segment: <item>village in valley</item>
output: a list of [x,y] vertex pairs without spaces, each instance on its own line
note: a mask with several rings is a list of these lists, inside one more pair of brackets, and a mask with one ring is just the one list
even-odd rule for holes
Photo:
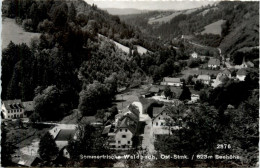
[[[84,20],[85,15],[81,11],[95,11],[99,17],[108,15],[94,5],[86,5],[85,1],[61,3],[53,2],[47,16],[38,15],[44,18],[35,25],[34,8],[38,5],[40,10],[47,11],[49,3],[39,2],[32,3],[30,15],[33,19],[27,19],[26,10],[24,15],[15,20],[8,3],[4,4],[4,24],[12,25],[23,34],[23,29],[31,33],[32,41],[19,44],[14,39],[10,39],[10,44],[4,44],[2,65],[3,69],[3,92],[1,102],[2,139],[1,145],[6,154],[1,156],[5,165],[24,167],[47,166],[76,166],[107,166],[122,167],[157,166],[161,165],[170,166],[207,166],[211,165],[220,166],[224,164],[233,167],[243,163],[243,158],[247,158],[247,165],[255,164],[257,150],[253,148],[257,141],[256,134],[258,126],[255,122],[258,105],[257,101],[259,84],[258,77],[258,66],[259,58],[253,59],[247,54],[231,57],[219,47],[210,47],[200,42],[182,34],[172,40],[163,43],[164,48],[159,51],[141,45],[139,41],[135,43],[141,35],[136,35],[130,40],[134,45],[127,41],[127,36],[115,34],[117,27],[109,29],[107,35],[103,31],[107,26],[96,28],[95,16],[90,12],[88,19]],[[135,159],[89,159],[98,156],[118,156],[123,157],[131,154]],[[244,126],[240,127],[240,119],[242,124],[246,123],[249,131],[246,139],[228,138],[246,133]],[[68,10],[67,26],[57,20],[64,16],[56,13]],[[222,159],[215,163],[216,156],[231,157],[238,159],[234,161]],[[73,35],[63,38],[67,33],[52,34],[60,29]],[[166,162],[162,155],[172,156],[171,163]],[[218,149],[218,144],[227,144],[228,148]],[[110,22],[121,24],[117,19],[112,16]],[[8,36],[8,29],[3,27],[4,36]],[[251,153],[247,155],[242,152],[249,148]],[[199,154],[205,156],[206,161],[199,159]],[[140,156],[151,157],[151,159],[139,159]],[[7,59],[13,53],[17,58]],[[259,50],[259,46],[253,46],[252,50]],[[201,9],[201,11],[211,10],[211,7]],[[241,145],[244,141],[249,141],[245,146]],[[73,46],[72,40],[80,46]],[[24,54],[24,58],[19,56],[19,52]],[[240,61],[233,63],[238,56]],[[66,49],[68,43],[72,49]],[[73,15],[74,10],[79,13]],[[217,8],[215,3],[212,8]],[[120,37],[123,41],[116,40]],[[215,157],[214,161],[208,160]],[[75,33],[71,30],[75,27]]]

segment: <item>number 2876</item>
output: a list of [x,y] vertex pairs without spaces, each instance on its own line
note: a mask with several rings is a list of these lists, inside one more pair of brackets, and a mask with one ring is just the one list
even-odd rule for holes
[[229,144],[217,144],[217,149],[231,149],[231,145]]

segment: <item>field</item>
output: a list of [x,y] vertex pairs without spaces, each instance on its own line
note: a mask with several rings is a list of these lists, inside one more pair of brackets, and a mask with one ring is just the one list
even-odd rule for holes
[[222,31],[221,25],[227,21],[223,20],[219,20],[219,21],[212,23],[204,27],[205,30],[200,33],[203,34],[210,34],[221,35],[221,31]]
[[40,33],[37,33],[25,32],[22,27],[15,23],[15,19],[5,18],[3,18],[2,23],[2,49],[6,48],[10,41],[14,42],[16,44],[25,43],[28,45],[30,45],[31,39],[34,38],[38,38],[40,37]]
[[148,24],[152,24],[157,23],[161,24],[164,23],[169,22],[175,17],[181,14],[187,14],[187,15],[192,13],[196,11],[198,9],[187,9],[189,10],[179,11],[173,12],[172,14],[163,16],[161,13],[162,16],[154,18],[150,18],[148,22]]
[[149,19],[148,24],[152,24],[157,23],[162,24],[164,21],[165,23],[170,21],[171,20],[175,17],[181,14],[183,12],[175,12],[171,14],[170,15],[161,17],[159,18],[155,18]]

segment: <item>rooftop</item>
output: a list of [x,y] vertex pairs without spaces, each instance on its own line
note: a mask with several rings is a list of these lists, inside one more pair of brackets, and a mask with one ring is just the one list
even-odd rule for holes
[[208,60],[208,65],[218,65],[219,67],[220,63],[220,60],[219,60],[215,58],[210,58],[209,62]]
[[2,102],[5,106],[7,110],[18,109],[23,109],[24,108],[22,104],[21,99],[18,99],[14,100],[7,100]]
[[211,79],[209,75],[200,75],[196,78],[199,80],[203,80],[206,81]]
[[76,130],[74,129],[61,129],[55,139],[55,141],[67,141],[70,139],[68,138],[73,138],[76,132]]
[[22,102],[23,107],[24,105],[25,111],[34,111],[34,101],[29,101],[25,102]]
[[166,82],[180,83],[181,83],[180,78],[174,78],[168,77],[164,77],[163,81]]
[[243,68],[237,71],[237,75],[247,75],[247,73],[246,69]]
[[161,107],[153,107],[153,117],[155,117],[163,111],[163,108]]

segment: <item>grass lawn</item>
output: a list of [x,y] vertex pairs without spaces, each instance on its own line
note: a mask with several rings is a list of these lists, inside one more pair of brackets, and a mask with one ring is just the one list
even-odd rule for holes
[[11,41],[16,44],[25,43],[28,45],[30,45],[31,39],[35,37],[38,38],[39,38],[41,34],[39,33],[37,33],[25,32],[22,27],[15,23],[15,19],[5,18],[3,18],[2,23],[2,49],[6,48],[7,46],[10,42]]
[[221,35],[221,31],[222,31],[221,25],[227,21],[223,20],[219,20],[219,21],[212,23],[204,27],[205,30],[200,33],[203,34],[210,34]]

